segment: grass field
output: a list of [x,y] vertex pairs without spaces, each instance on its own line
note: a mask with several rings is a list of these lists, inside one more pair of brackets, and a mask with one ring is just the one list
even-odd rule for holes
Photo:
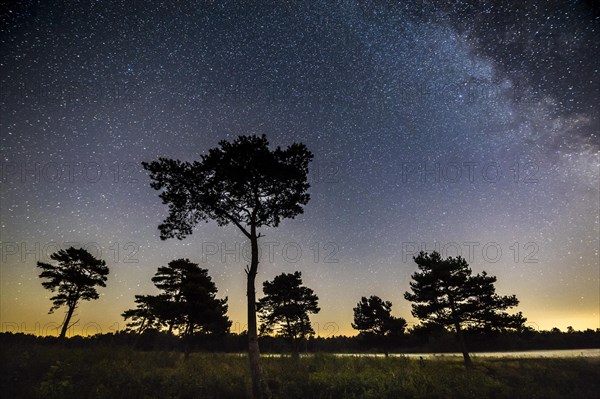
[[[596,398],[600,392],[600,359],[475,359],[476,368],[465,370],[460,359],[423,360],[406,358],[340,357],[329,355],[315,355],[295,359],[287,358],[263,358],[262,363],[265,376],[274,398],[478,398],[571,398]],[[37,346],[11,345],[1,348],[0,395],[7,398],[249,398],[249,376],[246,357],[241,355],[193,353],[186,362],[178,352],[143,352],[121,347],[65,348],[58,346]]]

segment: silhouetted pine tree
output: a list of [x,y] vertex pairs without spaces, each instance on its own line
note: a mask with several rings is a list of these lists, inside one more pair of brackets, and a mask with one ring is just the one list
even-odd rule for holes
[[466,260],[461,257],[442,259],[439,253],[434,251],[430,254],[423,252],[413,258],[417,264],[419,270],[412,275],[413,280],[410,284],[413,293],[405,292],[405,298],[413,303],[412,308],[412,315],[427,323],[432,323],[452,328],[457,336],[463,355],[466,367],[470,367],[472,363],[464,339],[463,328],[481,328],[490,330],[521,329],[526,319],[519,313],[512,315],[505,312],[506,309],[517,306],[519,302],[515,296],[500,296],[496,294],[494,285],[496,278],[485,273],[473,275]]

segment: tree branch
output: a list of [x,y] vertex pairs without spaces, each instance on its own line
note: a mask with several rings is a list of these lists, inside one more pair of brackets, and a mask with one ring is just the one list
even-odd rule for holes
[[229,213],[225,212],[224,211],[225,216],[233,222],[242,232],[246,237],[250,239],[251,237],[250,233],[232,216]]

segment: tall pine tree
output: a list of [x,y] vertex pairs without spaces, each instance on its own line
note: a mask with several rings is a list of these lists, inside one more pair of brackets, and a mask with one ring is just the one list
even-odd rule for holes
[[182,239],[191,234],[195,225],[202,221],[215,220],[220,227],[232,223],[251,242],[251,262],[246,269],[247,281],[246,287],[248,330],[248,351],[254,399],[262,398],[266,386],[262,378],[257,329],[255,281],[258,272],[260,227],[277,227],[284,218],[292,219],[303,212],[303,207],[309,200],[308,166],[313,157],[304,144],[294,143],[284,149],[278,147],[271,151],[266,136],[239,136],[234,142],[221,141],[218,148],[212,148],[198,161],[192,163],[164,158],[149,163],[143,162],[143,167],[150,172],[151,187],[162,192],[158,195],[169,208],[169,215],[159,227],[162,239],[175,238]]

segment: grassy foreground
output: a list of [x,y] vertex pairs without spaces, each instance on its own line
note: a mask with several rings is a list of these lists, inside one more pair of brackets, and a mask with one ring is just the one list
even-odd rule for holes
[[[596,398],[600,390],[600,359],[475,359],[476,368],[465,371],[459,359],[423,360],[403,358],[337,357],[330,355],[314,355],[295,360],[290,358],[264,358],[262,362],[265,375],[274,398],[511,398]],[[21,398],[249,398],[249,376],[246,356],[195,353],[185,362],[181,354],[173,352],[143,352],[121,347],[67,348],[56,346],[31,346],[14,345],[1,348],[0,389],[2,397]]]

